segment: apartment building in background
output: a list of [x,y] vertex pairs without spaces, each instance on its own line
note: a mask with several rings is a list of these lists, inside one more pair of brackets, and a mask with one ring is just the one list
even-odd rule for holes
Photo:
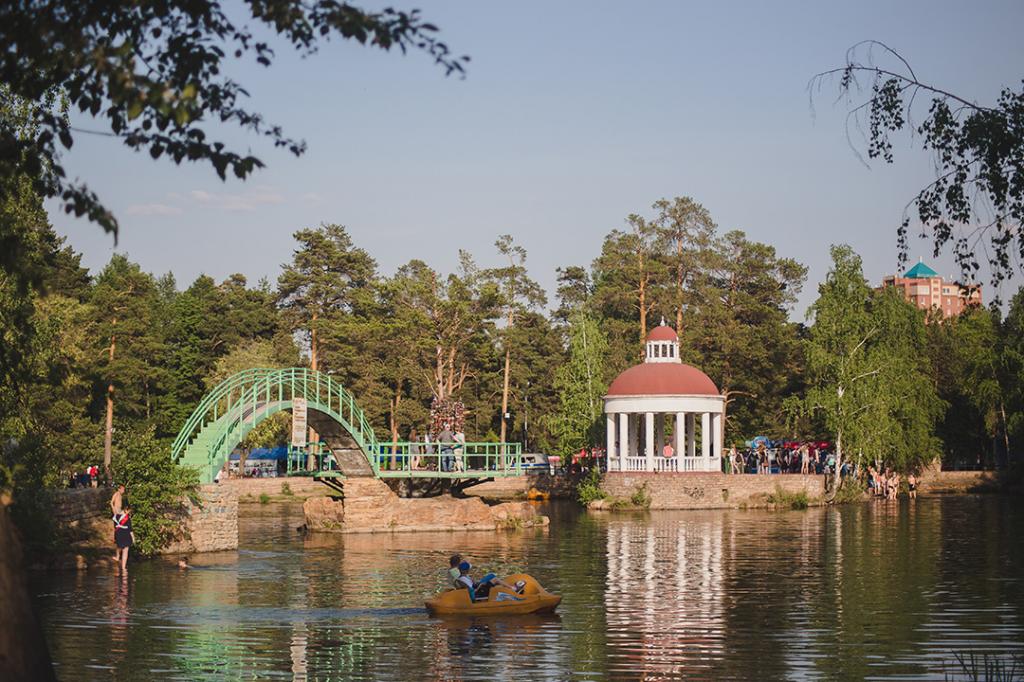
[[902,290],[905,300],[921,309],[937,308],[945,318],[958,316],[967,306],[980,306],[982,302],[980,284],[967,287],[957,282],[946,280],[923,262],[919,262],[907,271],[903,276],[893,275],[884,277],[882,287],[895,287]]

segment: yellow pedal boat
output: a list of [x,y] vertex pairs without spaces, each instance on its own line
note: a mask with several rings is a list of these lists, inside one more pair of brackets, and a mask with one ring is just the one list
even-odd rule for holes
[[561,596],[548,592],[533,578],[526,574],[514,574],[501,579],[506,583],[512,585],[521,580],[527,583],[520,594],[499,586],[493,587],[485,600],[471,601],[469,591],[465,589],[451,589],[440,593],[425,603],[427,610],[433,615],[448,615],[453,614],[478,616],[515,615],[553,612],[561,601]]

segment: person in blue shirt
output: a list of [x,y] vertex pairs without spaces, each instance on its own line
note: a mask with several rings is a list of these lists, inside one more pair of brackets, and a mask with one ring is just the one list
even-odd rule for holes
[[473,601],[486,599],[489,595],[491,588],[495,586],[501,586],[513,592],[517,592],[517,588],[501,581],[494,573],[487,573],[479,582],[475,582],[469,574],[472,566],[468,561],[462,561],[459,565],[459,569],[460,575],[456,583],[469,590],[471,599]]

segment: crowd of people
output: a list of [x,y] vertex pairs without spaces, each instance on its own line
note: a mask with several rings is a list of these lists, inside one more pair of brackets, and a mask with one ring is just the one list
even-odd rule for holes
[[[777,444],[764,440],[757,440],[753,446],[742,451],[734,446],[730,449],[727,458],[731,473],[769,474],[786,473],[809,474],[825,474],[834,473],[835,455],[829,444],[821,442],[808,442],[802,443],[788,442]],[[850,473],[848,465],[843,464],[843,475]]]
[[[878,469],[869,465],[867,469],[867,479],[868,491],[875,497],[892,500],[898,499],[902,481],[901,475],[890,468]],[[912,471],[906,478],[908,495],[912,499],[916,498],[918,483],[917,478]]]
[[90,465],[80,472],[76,471],[71,474],[68,481],[68,488],[83,488],[90,487],[95,488],[98,486],[99,474],[99,467],[96,465]]

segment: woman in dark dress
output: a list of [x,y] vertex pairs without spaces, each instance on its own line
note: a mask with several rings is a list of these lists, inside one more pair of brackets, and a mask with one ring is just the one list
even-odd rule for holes
[[113,518],[115,529],[115,541],[117,548],[117,554],[122,570],[126,569],[127,560],[130,547],[134,544],[135,540],[130,518],[132,510],[129,505],[125,505],[122,511],[114,514]]

